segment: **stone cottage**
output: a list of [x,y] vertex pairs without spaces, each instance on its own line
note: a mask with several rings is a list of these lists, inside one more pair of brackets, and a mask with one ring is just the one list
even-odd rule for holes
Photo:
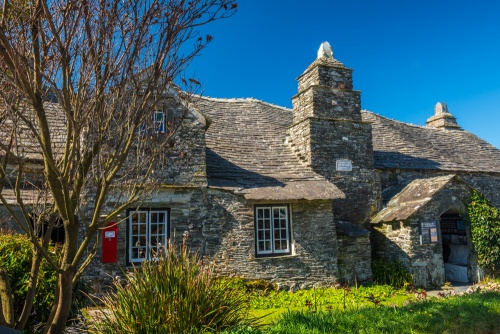
[[[116,249],[100,249],[86,276],[95,279],[119,272],[117,268],[139,263],[149,258],[150,250],[168,239],[189,235],[188,241],[211,261],[220,275],[269,280],[283,288],[307,288],[314,284],[329,285],[339,282],[371,281],[371,260],[376,257],[398,260],[414,275],[416,284],[426,286],[443,284],[445,280],[476,281],[482,274],[476,263],[466,222],[466,203],[472,188],[479,191],[500,209],[500,150],[461,128],[444,103],[438,103],[426,126],[417,126],[395,121],[361,109],[361,93],[354,89],[351,70],[335,59],[327,42],[320,46],[317,59],[298,77],[298,93],[292,97],[293,108],[289,109],[253,99],[221,99],[196,96],[174,139],[176,143],[169,169],[161,171],[163,187],[140,204],[123,212],[123,221],[112,235],[103,230],[103,240],[117,238]],[[443,256],[443,244],[451,250]],[[107,256],[106,252],[116,252],[116,258]]]

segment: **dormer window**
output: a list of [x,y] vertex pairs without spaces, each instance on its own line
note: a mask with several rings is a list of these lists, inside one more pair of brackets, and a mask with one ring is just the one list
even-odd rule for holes
[[154,132],[157,133],[165,133],[165,120],[163,111],[159,110],[155,110],[154,113],[153,118],[154,116]]

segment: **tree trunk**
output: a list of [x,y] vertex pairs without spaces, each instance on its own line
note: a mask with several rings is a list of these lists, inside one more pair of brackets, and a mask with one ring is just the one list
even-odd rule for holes
[[0,268],[0,325],[1,325],[13,328],[14,324],[14,316],[13,301],[9,283],[7,270],[3,268]]
[[35,295],[40,266],[42,259],[42,257],[34,247],[34,255],[32,260],[32,264],[30,274],[30,279],[27,292],[26,298],[21,315],[14,329],[23,330],[28,320],[33,304]]
[[72,299],[72,289],[73,291],[72,281],[74,274],[74,270],[70,267],[61,271],[58,275],[58,287],[57,300],[55,300],[55,304],[57,305],[53,310],[45,329],[44,333],[49,334],[62,334],[65,328],[67,319],[69,315],[71,309]]

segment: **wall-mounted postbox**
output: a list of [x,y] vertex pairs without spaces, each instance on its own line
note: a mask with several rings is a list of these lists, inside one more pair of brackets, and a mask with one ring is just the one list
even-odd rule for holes
[[116,263],[117,261],[118,232],[118,226],[116,222],[109,222],[106,228],[102,230],[102,263]]

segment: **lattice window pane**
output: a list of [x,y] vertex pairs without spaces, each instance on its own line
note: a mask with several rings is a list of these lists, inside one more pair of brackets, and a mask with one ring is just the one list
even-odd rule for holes
[[129,220],[129,260],[132,262],[139,262],[148,259],[150,259],[157,254],[159,245],[165,245],[167,241],[168,225],[168,211],[160,210],[154,210],[150,211],[144,210],[140,210],[131,214]]
[[279,206],[275,207],[256,207],[256,225],[257,253],[260,254],[286,253],[290,251],[290,243],[288,229],[289,229],[288,214],[288,208],[283,206]]

